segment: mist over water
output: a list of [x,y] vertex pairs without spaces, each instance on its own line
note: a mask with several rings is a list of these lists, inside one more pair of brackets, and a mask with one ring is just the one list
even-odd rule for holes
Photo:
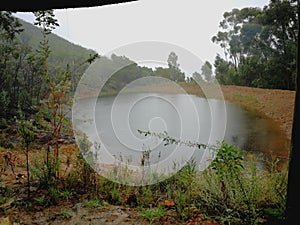
[[[275,145],[270,144],[277,140],[284,140],[284,134],[275,129],[271,120],[264,118],[242,109],[238,106],[234,104],[214,99],[207,99],[189,95],[179,94],[136,93],[122,95],[99,98],[95,107],[95,121],[99,137],[103,145],[108,148],[111,154],[116,157],[134,164],[139,164],[142,152],[148,149],[152,150],[150,159],[152,163],[169,159],[180,162],[193,157],[200,161],[203,155],[203,150],[190,148],[185,146],[164,145],[162,141],[155,137],[145,137],[138,133],[138,130],[149,131],[158,133],[166,131],[170,136],[183,141],[189,140],[195,142],[206,144],[213,144],[219,141],[223,141],[219,137],[224,137],[225,141],[236,146],[240,149],[258,153],[271,154],[280,152],[285,147],[283,142]],[[224,133],[222,124],[226,124]],[[135,102],[131,105],[127,103]],[[226,115],[223,114],[225,110]]]

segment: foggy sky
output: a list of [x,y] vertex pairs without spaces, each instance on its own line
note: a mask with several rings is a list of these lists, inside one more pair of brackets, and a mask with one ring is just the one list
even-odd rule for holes
[[[67,9],[55,10],[55,14],[60,26],[53,32],[58,35],[74,43],[90,49],[96,50],[99,54],[103,55],[119,47],[136,42],[147,41],[159,41],[168,43],[181,47],[194,54],[203,61],[210,61],[212,65],[215,57],[217,53],[223,55],[222,49],[211,41],[212,36],[216,35],[219,29],[219,24],[225,11],[230,11],[234,8],[253,7],[262,7],[268,4],[269,0],[212,0],[208,1],[196,0],[140,0],[140,1],[107,6],[87,8]],[[16,13],[18,17],[32,23],[34,19],[33,13]],[[169,52],[165,52],[166,61]],[[130,58],[134,60],[134,56],[126,55]]]

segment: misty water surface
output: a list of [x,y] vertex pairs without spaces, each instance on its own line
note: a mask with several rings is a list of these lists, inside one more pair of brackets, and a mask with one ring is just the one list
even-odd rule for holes
[[242,109],[237,105],[219,100],[202,98],[190,95],[180,94],[134,93],[136,94],[125,94],[116,96],[103,97],[99,98],[95,107],[95,117],[97,134],[101,141],[101,146],[106,148],[114,158],[134,164],[139,164],[143,150],[151,149],[151,154],[150,159],[152,163],[169,159],[175,162],[178,162],[195,158],[200,161],[204,151],[183,146],[165,145],[162,141],[154,137],[145,137],[137,132],[140,130],[158,132],[167,131],[170,136],[181,140],[187,140],[207,144],[212,144],[224,140],[231,144],[235,144],[238,148],[257,153],[261,152],[267,155],[279,156],[286,146],[285,136],[278,129],[270,119],[264,118]]

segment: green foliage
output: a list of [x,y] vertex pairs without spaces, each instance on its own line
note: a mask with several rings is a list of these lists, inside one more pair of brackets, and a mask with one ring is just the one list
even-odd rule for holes
[[221,32],[220,30],[216,36],[212,37],[212,41],[220,45],[224,49],[225,59],[222,59],[219,55],[215,58],[216,78],[222,84],[229,84],[267,88],[290,89],[295,89],[296,54],[297,38],[298,34],[297,27],[298,22],[297,13],[297,5],[294,0],[286,0],[282,1],[272,1],[262,9],[249,7],[241,9],[234,9],[229,12],[224,12],[223,19],[220,23]]
[[51,202],[52,203],[56,205],[57,204],[60,197],[60,190],[55,187],[50,186],[48,190],[49,190],[49,194]]
[[78,141],[79,148],[81,152],[83,155],[87,155],[89,152],[92,145],[92,143],[88,140],[88,136],[84,133],[80,139]]
[[62,190],[60,194],[61,197],[67,200],[71,198],[72,193],[70,191],[66,190]]
[[21,29],[20,28],[21,24],[20,24],[19,20],[12,16],[12,12],[5,11],[1,11],[0,14],[0,29],[1,31],[0,36],[4,36],[7,39],[13,40],[17,34],[21,32],[23,30]]
[[201,72],[207,82],[211,82],[212,80],[212,64],[211,66],[210,62],[206,61],[201,68]]
[[19,134],[21,135],[24,146],[25,146],[27,150],[29,146],[34,140],[36,127],[33,125],[33,121],[31,120],[25,119],[22,111],[19,108],[19,119],[16,119]]
[[152,223],[155,221],[156,221],[162,218],[166,213],[165,209],[161,206],[156,207],[158,208],[152,208],[146,209],[142,208],[141,211],[141,217],[147,219]]
[[69,190],[78,189],[78,187],[80,191],[95,191],[98,184],[97,183],[97,178],[96,173],[91,166],[82,155],[83,154],[80,154],[76,155],[76,161],[75,161],[73,166],[74,168],[71,172],[67,177],[65,181],[65,188]]
[[170,137],[166,131],[159,133],[152,132],[148,131],[137,130],[141,135],[148,136],[153,136],[158,138],[162,140],[163,141],[165,146],[171,144],[177,144],[175,145],[181,144],[185,145],[189,147],[193,147],[202,148],[206,149],[206,148],[210,147],[209,145],[201,143],[197,143],[186,140],[182,140],[176,139],[172,137]]
[[84,200],[83,203],[84,206],[89,208],[90,209],[102,207],[102,204],[100,200],[95,198],[93,198],[89,200]]
[[64,219],[68,219],[72,217],[72,213],[67,209],[66,208],[62,208],[60,213],[63,220]]
[[43,206],[46,205],[47,201],[46,197],[45,196],[41,196],[39,197],[35,197],[34,200],[36,201],[37,205]]
[[27,179],[27,183],[28,199],[30,196],[30,178],[29,159],[29,146],[34,140],[36,127],[33,125],[33,121],[31,120],[26,120],[20,108],[19,109],[19,118],[16,122],[18,127],[18,131],[22,138],[22,141],[25,146],[26,163]]
[[5,117],[6,116],[9,110],[10,101],[10,97],[8,96],[8,92],[6,90],[2,90],[0,94],[0,105],[2,106],[2,110]]
[[224,177],[225,176],[229,176],[233,177],[234,176],[238,176],[243,168],[244,158],[243,153],[242,151],[237,149],[234,145],[230,145],[224,142],[223,141],[219,147],[218,146],[216,151],[217,151],[215,159],[212,162],[210,166],[217,171],[216,172],[220,177],[222,181]]
[[[45,11],[38,11],[34,13],[37,17],[36,24],[41,28],[20,20],[14,17],[11,12],[0,12],[0,86],[1,90],[0,95],[0,103],[3,107],[0,113],[0,117],[8,119],[12,118],[17,115],[18,105],[20,105],[24,112],[32,114],[36,113],[36,108],[44,97],[48,95],[49,89],[46,84],[47,79],[43,79],[43,75],[47,69],[50,77],[54,81],[60,81],[67,64],[70,72],[70,87],[72,91],[75,91],[76,86],[82,74],[87,67],[87,64],[93,62],[97,54],[93,51],[71,43],[50,32],[58,25],[58,21],[54,17],[53,10],[47,10]],[[41,46],[44,46],[44,51],[41,50]],[[48,63],[44,64],[47,57]]]
[[178,61],[178,57],[175,52],[170,52],[170,53],[167,60],[168,66],[170,68],[174,68],[175,70],[179,70],[179,66],[180,66],[178,62],[176,61]]
[[254,105],[258,104],[258,100],[253,96],[247,96],[239,94],[233,94],[233,99],[237,102],[247,102],[252,104],[250,105]]
[[206,212],[210,215],[215,217],[224,224],[245,224],[250,225],[258,224],[265,218],[271,221],[275,221],[279,222],[283,220],[284,216],[287,176],[286,171],[279,171],[275,170],[276,166],[272,166],[270,171],[264,171],[258,168],[253,158],[245,158],[245,152],[238,149],[234,146],[224,142],[224,141],[212,146],[186,141],[180,141],[168,136],[165,132],[158,134],[145,131],[138,131],[145,136],[151,135],[160,138],[167,144],[184,144],[188,146],[195,147],[199,145],[199,148],[204,147],[212,149],[217,153],[209,168],[201,173],[195,171],[195,165],[193,161],[188,164],[174,176],[159,183],[159,188],[155,187],[166,195],[168,199],[175,199],[175,207],[178,217],[184,222],[193,215],[193,207],[197,206],[200,212]]
[[[236,161],[237,167],[231,164],[231,169],[232,173],[228,173],[222,165],[220,173],[212,166],[202,173],[197,175],[197,178],[193,180],[192,188],[193,198],[197,199],[200,209],[206,210],[209,215],[216,216],[223,224],[259,224],[263,217],[271,221],[280,222],[284,216],[285,199],[287,176],[286,172],[282,172],[274,170],[270,171],[261,171],[257,166],[254,159],[249,158],[241,165],[239,160]],[[231,151],[223,151],[223,158],[227,159],[232,157]],[[270,214],[268,214],[276,211],[276,217]],[[229,156],[224,156],[227,152]]]
[[[49,45],[51,50],[51,54],[49,57],[50,67],[54,69],[57,68],[64,68],[68,64],[71,66],[80,64],[84,60],[89,57],[90,54],[94,54],[96,53],[92,50],[87,49],[75,44],[71,43],[55,34],[51,33],[48,35]],[[42,42],[42,34],[40,28],[20,19],[24,31],[18,36],[22,44],[29,46],[34,50],[38,50],[41,40]],[[82,73],[85,70],[81,70]]]
[[[104,93],[116,93],[124,87],[131,82],[140,78],[152,76],[161,77],[177,82],[185,82],[185,74],[179,69],[179,65],[177,62],[178,57],[175,53],[171,53],[169,57],[168,62],[169,67],[167,68],[157,67],[154,71],[150,68],[140,66],[136,63],[125,56],[119,56],[112,54],[110,58],[105,57],[101,57],[101,61],[103,66],[103,70],[107,70],[113,72],[114,72],[108,80],[103,88]],[[147,83],[144,84],[147,85]]]
[[[88,193],[89,197],[82,204],[89,209],[101,208],[105,206],[105,202],[116,205],[123,205],[129,207],[141,207],[141,217],[152,223],[160,223],[162,218],[170,216],[183,223],[189,220],[196,213],[202,213],[213,217],[224,224],[245,224],[249,225],[258,224],[264,219],[271,221],[280,221],[284,220],[285,198],[287,179],[287,173],[275,170],[275,165],[270,166],[270,171],[262,171],[256,164],[254,158],[245,158],[243,152],[224,142],[210,147],[216,150],[216,157],[209,168],[202,172],[197,172],[195,161],[191,160],[176,174],[161,182],[145,186],[129,186],[114,182],[95,173],[83,158],[79,155],[76,162],[72,162],[71,171],[58,181],[53,178],[53,182],[48,186],[43,186],[49,194],[33,198],[37,205],[59,204],[60,199],[74,200],[79,194]],[[174,144],[182,143],[170,137],[162,136],[166,142],[170,141]],[[187,141],[184,143],[194,147],[199,145]],[[146,131],[145,135],[154,135]],[[62,217],[60,213],[55,216]]]
[[57,19],[55,19],[54,11],[52,10],[44,10],[42,11],[36,11],[34,12],[35,20],[36,20],[34,24],[34,25],[38,25],[38,26],[42,27],[43,30],[46,35],[51,33],[59,24],[57,23]]
[[196,81],[202,83],[200,82],[204,82],[204,80],[201,74],[197,72],[194,72],[192,76],[192,79]]
[[0,177],[0,191],[1,195],[0,200],[0,204],[3,204],[6,200],[5,196],[7,195],[9,191],[8,187],[4,184],[3,183],[4,179]]
[[[16,35],[21,32],[19,20],[13,17],[11,12],[0,12],[0,91],[0,103],[4,106],[0,113],[0,117],[11,118],[10,114],[14,113],[15,116],[19,102],[20,94],[24,91],[20,87],[20,81],[19,77],[20,71],[20,67],[23,66],[21,60],[25,51],[16,41]],[[16,111],[12,112],[12,107]]]
[[36,114],[36,123],[38,128],[44,130],[49,130],[50,128],[50,126],[48,122],[46,121],[51,121],[52,115],[51,116],[51,111],[49,109],[46,105],[47,104],[41,104],[38,108],[38,110]]
[[155,193],[152,189],[152,188],[147,186],[143,186],[141,189],[140,194],[136,195],[138,206],[143,207],[149,207],[147,206],[152,205],[155,198],[156,197],[157,197]]
[[155,69],[154,75],[158,77],[162,77],[176,82],[184,82],[185,80],[185,74],[178,69],[173,67],[169,68],[165,68],[159,67]]
[[[37,159],[33,159],[33,165],[31,168],[31,172],[34,178],[37,179],[38,184],[40,188],[45,188],[47,189],[53,186],[54,188],[57,184],[56,179],[56,172],[59,170],[60,166],[60,161],[58,161],[54,160],[53,156],[48,156],[50,157],[41,160]],[[47,152],[43,154],[47,155]]]
[[71,218],[72,216],[72,212],[65,208],[62,208],[60,211],[56,212],[51,212],[49,215],[48,221],[51,220],[49,221],[53,220],[52,221],[59,219],[65,220]]

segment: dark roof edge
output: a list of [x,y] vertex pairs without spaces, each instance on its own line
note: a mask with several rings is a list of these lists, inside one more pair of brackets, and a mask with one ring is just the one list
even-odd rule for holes
[[136,1],[138,0],[53,0],[35,1],[31,0],[23,1],[15,1],[9,0],[11,1],[2,1],[1,3],[0,10],[2,11],[23,12],[30,12],[39,10],[60,9],[72,8],[89,7],[93,7],[107,5],[122,3]]

